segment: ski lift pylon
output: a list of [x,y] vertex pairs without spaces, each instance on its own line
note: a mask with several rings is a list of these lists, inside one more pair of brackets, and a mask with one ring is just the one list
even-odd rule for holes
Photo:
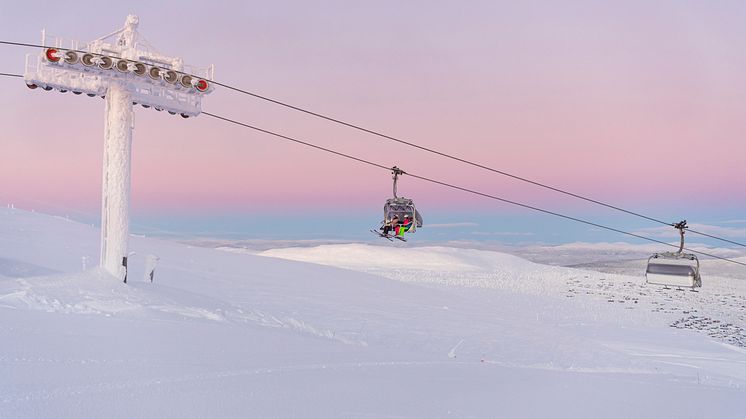
[[700,274],[700,264],[696,255],[683,252],[684,248],[684,231],[687,227],[686,220],[671,225],[678,230],[680,234],[680,246],[678,252],[672,252],[656,253],[649,257],[646,270],[646,282],[650,284],[669,286],[694,288],[703,286]]

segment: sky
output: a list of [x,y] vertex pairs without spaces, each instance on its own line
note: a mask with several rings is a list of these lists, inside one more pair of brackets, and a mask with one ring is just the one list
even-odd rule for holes
[[[95,2],[33,2],[4,4],[0,20],[0,40],[39,43],[42,30],[69,39],[92,40],[120,28],[129,13],[140,16],[139,32],[160,51],[198,66],[215,65],[215,80],[494,168],[666,220],[687,219],[742,234],[744,224],[726,223],[746,219],[746,185],[743,166],[746,128],[746,25],[746,4],[737,1],[521,2],[480,1],[282,2],[231,1],[210,3],[133,1],[107,4],[105,10]],[[344,229],[367,232],[364,219],[376,224],[384,200],[392,195],[389,172],[201,116],[187,120],[138,108],[133,137],[132,209],[136,223],[181,231],[200,222],[208,233],[225,220],[246,226],[246,235],[259,234],[256,226],[271,220],[266,234],[307,235],[340,231],[338,220],[345,220]],[[27,89],[19,79],[0,78],[1,98],[0,203],[95,220],[100,206],[104,109],[102,100]],[[217,89],[203,101],[203,109],[387,166],[397,165],[410,173],[627,229],[659,227],[491,173],[305,115],[226,89]],[[405,176],[399,183],[399,194],[415,199],[428,224],[449,225],[472,236],[527,238],[539,241],[593,239],[592,229]],[[0,72],[22,73],[25,55],[34,49],[1,45]]]

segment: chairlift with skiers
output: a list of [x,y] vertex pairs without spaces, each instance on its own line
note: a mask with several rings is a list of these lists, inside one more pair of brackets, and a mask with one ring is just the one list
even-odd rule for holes
[[[395,166],[392,168],[393,182],[393,197],[386,200],[383,209],[383,218],[379,230],[370,230],[380,236],[391,240],[392,237],[404,241],[404,233],[415,233],[417,228],[421,228],[423,224],[422,216],[418,212],[412,199],[397,196],[397,187],[398,177],[407,173]],[[393,236],[388,234],[393,232]]]

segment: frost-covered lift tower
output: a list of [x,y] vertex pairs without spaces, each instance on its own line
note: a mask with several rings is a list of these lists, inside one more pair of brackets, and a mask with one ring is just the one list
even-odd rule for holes
[[170,57],[157,53],[137,32],[139,20],[136,15],[128,15],[123,29],[84,45],[73,41],[65,42],[61,38],[48,37],[43,31],[42,44],[48,46],[40,54],[27,56],[24,78],[28,87],[32,89],[39,87],[48,91],[71,92],[76,95],[105,98],[105,132],[103,160],[101,266],[116,277],[123,278],[126,273],[125,265],[128,252],[131,152],[133,121],[133,105],[137,104],[160,111],[165,110],[174,115],[178,114],[185,118],[196,116],[201,112],[201,98],[212,91],[212,86],[207,82],[213,78],[214,67],[203,69],[185,66],[180,58]]

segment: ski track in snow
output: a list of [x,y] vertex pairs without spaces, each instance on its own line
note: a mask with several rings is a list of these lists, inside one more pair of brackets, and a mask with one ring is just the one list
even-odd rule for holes
[[[0,402],[5,403],[51,399],[108,392],[113,390],[120,391],[135,388],[140,389],[171,384],[199,381],[218,380],[228,378],[246,376],[256,376],[278,374],[285,374],[303,371],[346,370],[360,368],[396,368],[418,366],[449,365],[447,366],[472,364],[474,363],[451,361],[382,361],[380,362],[351,362],[320,364],[294,365],[240,370],[229,370],[204,374],[196,374],[136,381],[119,382],[107,381],[72,387],[65,386],[54,389],[29,393],[9,393],[2,396]],[[53,360],[44,360],[49,363]],[[630,373],[628,370],[622,373]]]
[[[137,316],[147,316],[144,311],[148,311],[170,315],[165,318],[191,318],[219,322],[250,323],[266,327],[281,328],[288,328],[315,336],[353,345],[368,346],[365,341],[347,337],[332,330],[316,327],[307,321],[279,315],[275,316],[256,310],[249,311],[228,305],[222,308],[213,309],[201,307],[185,306],[174,301],[170,304],[164,304],[156,298],[152,298],[136,293],[129,293],[126,289],[120,292],[113,289],[100,292],[82,292],[84,284],[79,284],[81,292],[74,296],[59,297],[66,294],[63,289],[69,287],[69,282],[56,277],[32,279],[36,285],[32,285],[29,280],[21,279],[14,280],[21,290],[0,295],[0,306],[8,308],[19,309],[25,308],[29,309],[66,314],[98,314],[106,316],[120,315],[128,312]],[[102,281],[103,272],[94,271],[94,275],[87,275],[87,280]]]

